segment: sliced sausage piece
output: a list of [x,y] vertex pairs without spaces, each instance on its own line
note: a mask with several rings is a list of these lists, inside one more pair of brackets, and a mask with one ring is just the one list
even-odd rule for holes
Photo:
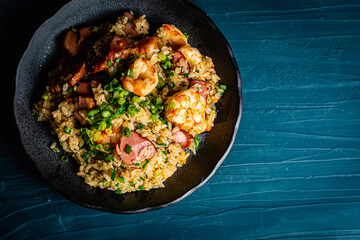
[[92,32],[90,27],[84,27],[79,30],[79,34],[80,38],[78,42],[77,41],[78,48],[79,50],[77,51],[81,51],[83,52],[90,41],[92,36]]
[[63,45],[65,49],[66,50],[68,55],[71,57],[77,54],[78,52],[78,37],[76,33],[70,30],[66,33],[64,40]]
[[127,48],[131,47],[134,42],[134,40],[129,38],[126,38],[118,36],[114,36],[111,42],[110,43],[110,51],[120,51]]
[[183,149],[184,149],[188,148],[191,144],[193,140],[193,136],[187,132],[182,130],[176,130],[172,132],[172,140],[177,143],[180,143]]
[[85,75],[87,70],[86,71],[86,66],[85,62],[84,62],[73,76],[69,81],[69,85],[72,86],[73,86],[82,79]]
[[[151,158],[157,154],[157,150],[152,142],[146,138],[143,137],[139,134],[134,131],[131,131],[131,133],[129,137],[122,136],[120,140],[120,144],[116,144],[116,150],[118,155],[122,156],[122,160],[128,165],[132,165],[134,160],[135,161],[140,161],[142,160]],[[126,149],[127,145],[131,147],[131,151],[130,153],[126,153]]]
[[79,82],[77,86],[76,91],[79,95],[91,95],[92,93],[92,83],[90,82]]
[[208,88],[211,88],[211,84],[208,82],[200,80],[192,80],[190,84],[190,87],[195,86],[193,85],[198,84],[199,88],[199,93],[206,99],[209,93],[209,91],[212,90]]
[[126,11],[124,14],[124,16],[128,18],[130,22],[131,21],[135,19],[136,18],[132,15],[134,14],[130,14],[132,13]]
[[173,63],[175,64],[181,60],[179,59],[185,59],[185,57],[181,52],[177,51],[175,51],[173,57]]
[[78,105],[77,109],[79,110],[81,109],[85,109],[89,110],[95,107],[95,102],[94,98],[90,97],[79,96],[78,99]]
[[79,111],[76,110],[74,113],[75,117],[79,122],[80,124],[84,126],[88,124],[88,121],[80,115]]

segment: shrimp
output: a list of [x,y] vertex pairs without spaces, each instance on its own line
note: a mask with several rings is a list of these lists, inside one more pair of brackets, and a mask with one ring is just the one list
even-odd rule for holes
[[187,61],[189,63],[194,66],[195,65],[199,64],[202,60],[202,56],[198,49],[194,48],[195,47],[185,46],[181,46],[177,51],[182,53],[185,58]]
[[166,44],[170,44],[171,47],[175,49],[188,44],[186,36],[177,28],[174,25],[164,24],[157,30],[156,34],[161,42],[163,42]]
[[180,129],[184,130],[188,130],[204,121],[205,119],[206,103],[206,99],[200,94],[198,85],[197,84],[185,90],[179,92],[175,94],[170,98],[166,102],[167,106],[165,110],[165,115],[168,120],[178,125]]
[[132,75],[121,79],[122,84],[125,89],[139,96],[145,96],[154,90],[158,82],[158,77],[157,73],[155,69],[146,59],[142,58],[138,58],[130,67],[132,70]]

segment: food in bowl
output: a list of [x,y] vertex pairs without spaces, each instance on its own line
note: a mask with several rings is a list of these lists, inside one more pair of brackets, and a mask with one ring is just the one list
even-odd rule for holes
[[126,12],[113,23],[103,23],[98,26],[72,28],[65,33],[63,44],[64,56],[58,60],[54,70],[49,73],[49,83],[40,100],[34,104],[33,113],[39,121],[48,121],[60,141],[52,143],[50,147],[54,152],[60,152],[58,143],[67,155],[62,155],[61,160],[67,161],[70,154],[79,164],[78,175],[91,186],[114,191],[118,194],[134,191],[164,187],[164,181],[186,162],[191,153],[195,154],[199,144],[198,135],[212,129],[217,114],[215,105],[223,95],[226,85],[219,84],[220,79],[215,70],[211,58],[203,55],[188,43],[188,35],[173,25],[163,24],[153,35],[149,35],[149,25],[144,15],[136,18],[133,12]]

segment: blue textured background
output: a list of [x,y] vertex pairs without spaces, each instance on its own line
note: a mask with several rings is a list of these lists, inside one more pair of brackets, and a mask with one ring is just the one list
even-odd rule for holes
[[33,33],[42,22],[53,14],[65,1],[52,1],[0,0],[0,34],[2,47],[2,100],[4,104],[1,115],[2,120],[0,142],[0,239],[19,239],[23,238],[50,239],[238,239],[324,238],[360,238],[360,5],[360,1],[311,1],[271,1],[191,0],[211,17],[228,40],[234,51],[242,77],[244,104],[242,120],[234,147],[225,161],[213,178],[198,191],[174,206],[160,210],[136,215],[118,215],[87,209],[71,202],[52,189],[40,176],[23,153],[12,122],[12,99],[15,68]]

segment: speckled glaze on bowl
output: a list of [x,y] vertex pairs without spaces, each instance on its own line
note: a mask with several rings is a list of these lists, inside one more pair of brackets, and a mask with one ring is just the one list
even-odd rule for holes
[[[116,213],[138,213],[167,207],[183,199],[201,187],[216,171],[229,153],[235,139],[241,116],[242,100],[240,77],[239,71],[231,49],[225,38],[212,21],[202,10],[190,3],[180,0],[167,1],[155,0],[151,1],[129,0],[118,1],[110,0],[74,0],[65,5],[52,17],[43,23],[35,33],[18,66],[16,77],[16,89],[14,99],[14,112],[22,143],[25,150],[34,163],[41,174],[55,189],[71,200],[81,205],[94,209]],[[201,134],[201,143],[197,154],[190,157],[185,165],[177,170],[173,176],[165,181],[165,188],[142,191],[118,195],[112,192],[91,187],[84,183],[82,178],[77,176],[78,166],[74,159],[70,159],[67,163],[60,162],[58,154],[53,153],[49,148],[50,144],[58,139],[50,134],[50,126],[46,123],[37,121],[31,114],[32,105],[41,95],[47,80],[46,76],[50,66],[54,66],[64,33],[69,27],[95,24],[108,20],[116,20],[116,17],[129,8],[139,15],[146,14],[150,25],[150,34],[154,32],[163,22],[173,24],[190,35],[189,43],[200,50],[202,54],[209,56],[213,59],[217,73],[222,78],[221,82],[228,86],[223,98],[217,105],[219,111],[214,127],[209,133]]]

